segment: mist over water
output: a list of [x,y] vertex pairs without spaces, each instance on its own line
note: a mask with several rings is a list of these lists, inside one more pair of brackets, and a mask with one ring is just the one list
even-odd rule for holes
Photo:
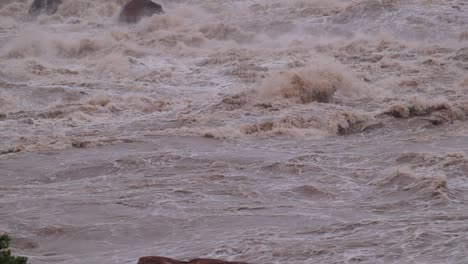
[[366,263],[467,263],[468,227],[468,135],[468,3],[463,0],[238,0],[234,1],[192,0],[159,1],[166,13],[145,18],[132,26],[116,22],[124,0],[64,0],[56,14],[32,19],[27,15],[31,1],[0,0],[0,230],[13,235],[12,251],[29,256],[32,263],[136,263],[139,256],[160,255],[181,259],[204,257],[243,261],[255,264]]

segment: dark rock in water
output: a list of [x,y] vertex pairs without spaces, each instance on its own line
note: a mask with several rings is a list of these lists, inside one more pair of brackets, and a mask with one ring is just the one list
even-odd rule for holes
[[188,262],[184,262],[178,261],[168,258],[156,256],[148,256],[146,257],[141,257],[138,262],[137,264],[184,264]]
[[229,262],[220,260],[210,259],[194,259],[190,261],[187,262],[183,261],[179,261],[164,257],[154,256],[148,256],[146,257],[141,257],[138,262],[138,264],[246,264],[248,263],[238,262]]
[[141,18],[151,16],[155,14],[159,14],[164,13],[162,6],[149,0],[132,0],[124,6],[120,14],[119,20],[122,22],[133,23],[138,22]]
[[220,260],[210,259],[195,259],[190,261],[189,260],[188,264],[246,264],[248,263],[238,262],[229,262]]
[[34,0],[34,1],[30,8],[29,13],[29,14],[34,15],[39,15],[40,13],[44,13],[48,15],[51,15],[56,13],[60,4],[62,4],[62,0]]

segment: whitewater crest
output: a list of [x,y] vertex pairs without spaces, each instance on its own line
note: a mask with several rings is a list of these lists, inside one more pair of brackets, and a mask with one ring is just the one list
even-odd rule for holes
[[260,96],[267,97],[281,97],[289,99],[293,99],[299,103],[304,104],[314,102],[320,102],[325,103],[330,102],[337,90],[350,83],[345,83],[345,77],[340,73],[335,72],[329,69],[318,68],[303,68],[291,71],[281,71],[271,74],[271,77],[264,82]]
[[409,170],[402,168],[375,181],[370,183],[371,186],[375,186],[374,199],[381,199],[386,198],[390,201],[397,203],[401,202],[406,203],[410,202],[415,199],[420,200],[429,201],[433,199],[444,199],[448,200],[448,187],[447,178],[445,175],[423,176],[414,173]]

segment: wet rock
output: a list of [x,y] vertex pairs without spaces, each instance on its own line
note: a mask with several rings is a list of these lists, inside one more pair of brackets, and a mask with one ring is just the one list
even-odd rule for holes
[[141,257],[138,262],[138,264],[183,264],[188,262],[184,262],[178,261],[168,258],[156,256],[148,256],[146,257]]
[[229,262],[220,260],[210,259],[195,259],[190,261],[189,260],[188,264],[246,264],[248,263],[240,262]]
[[62,0],[35,0],[32,4],[29,11],[29,14],[37,16],[38,15],[42,13],[44,13],[48,15],[52,15],[56,13],[60,4],[62,4]]
[[119,19],[120,22],[133,23],[137,23],[141,18],[151,16],[155,14],[159,14],[164,13],[162,6],[149,0],[132,0],[124,6],[120,14]]
[[186,261],[182,261],[174,260],[169,258],[157,256],[148,256],[146,257],[142,257],[139,259],[138,264],[246,264],[248,263],[238,262],[229,262],[220,260],[212,259],[194,259],[187,262]]

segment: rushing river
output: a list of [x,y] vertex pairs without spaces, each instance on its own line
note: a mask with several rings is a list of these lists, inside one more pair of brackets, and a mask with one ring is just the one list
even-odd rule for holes
[[165,12],[131,25],[116,22],[123,0],[65,0],[56,14],[32,19],[27,15],[31,1],[0,0],[0,230],[13,236],[12,252],[29,257],[32,264],[107,264],[136,263],[139,256],[160,255],[180,259],[208,257],[259,264],[367,263],[395,264],[468,263],[468,19],[467,0],[160,0]]

